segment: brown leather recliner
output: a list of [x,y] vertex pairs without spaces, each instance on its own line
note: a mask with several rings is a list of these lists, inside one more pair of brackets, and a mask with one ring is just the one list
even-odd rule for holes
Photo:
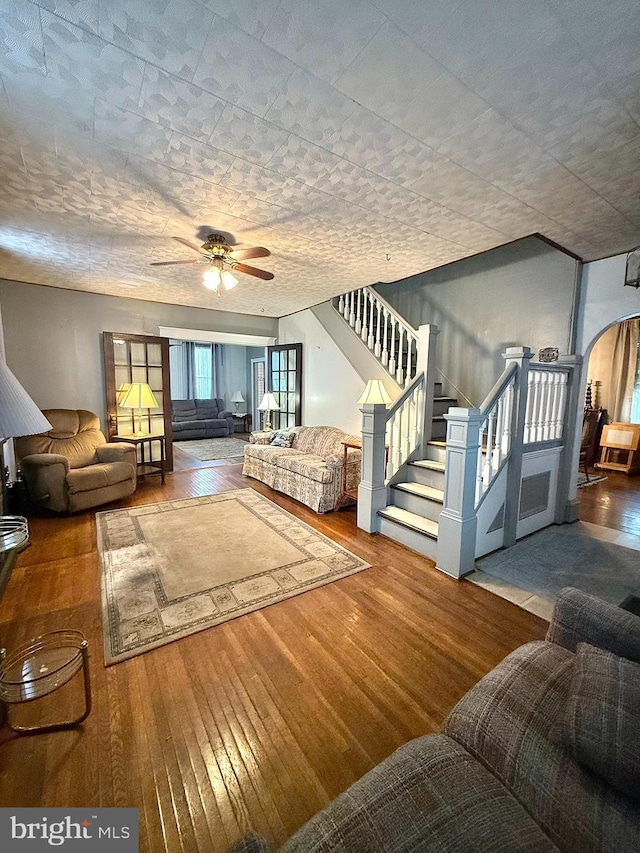
[[136,449],[132,445],[121,443],[107,443],[97,415],[87,410],[50,409],[42,411],[53,427],[47,433],[16,438],[16,448],[30,497],[33,502],[53,511],[71,513],[127,497],[135,491],[137,483]]

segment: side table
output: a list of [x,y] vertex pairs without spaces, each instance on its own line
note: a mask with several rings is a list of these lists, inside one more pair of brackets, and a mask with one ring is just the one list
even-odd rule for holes
[[[78,630],[62,630],[48,633],[36,638],[9,655],[3,649],[0,661],[0,697],[7,725],[14,731],[26,734],[63,729],[78,725],[85,720],[91,709],[91,697],[87,642]],[[15,725],[10,722],[9,709],[11,705],[28,702],[45,697],[65,685],[79,672],[83,672],[84,684],[84,711],[74,719],[44,725],[28,726]]]
[[[140,448],[140,459],[137,465],[138,475],[144,477],[150,474],[160,474],[162,484],[165,484],[165,436],[161,434],[137,435],[132,434],[130,435],[114,435],[111,440],[118,442],[124,442],[132,444]],[[152,450],[151,445],[153,441],[158,441],[160,445],[160,461],[152,461]],[[145,455],[148,447],[148,459]]]
[[348,453],[349,449],[361,449],[362,443],[360,439],[355,438],[341,442],[343,443],[343,455],[342,493],[336,505],[336,509],[339,509],[346,500],[351,499],[357,502],[358,498],[358,487],[351,489],[347,489],[347,469]]
[[[250,413],[233,414],[234,426],[234,432],[243,432],[247,434],[251,432],[252,418]],[[241,426],[241,430],[237,428]]]

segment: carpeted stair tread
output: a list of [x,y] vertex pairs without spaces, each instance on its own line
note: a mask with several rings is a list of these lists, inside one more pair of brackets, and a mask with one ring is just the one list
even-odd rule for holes
[[394,506],[388,506],[378,511],[378,515],[426,535],[434,539],[438,537],[438,523],[430,520],[404,509]]
[[444,494],[443,490],[430,486],[423,485],[419,483],[407,482],[401,482],[393,485],[393,488],[401,490],[438,503],[443,503],[444,499]]

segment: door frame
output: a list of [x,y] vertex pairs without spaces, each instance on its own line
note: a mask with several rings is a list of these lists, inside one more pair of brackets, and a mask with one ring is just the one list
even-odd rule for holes
[[102,332],[103,343],[105,386],[105,392],[107,437],[110,442],[117,431],[117,390],[115,376],[114,340],[121,340],[133,343],[159,344],[161,348],[162,385],[163,397],[163,419],[165,442],[165,471],[169,472],[173,470],[173,440],[172,435],[170,381],[169,350],[169,339],[157,336],[109,332]]

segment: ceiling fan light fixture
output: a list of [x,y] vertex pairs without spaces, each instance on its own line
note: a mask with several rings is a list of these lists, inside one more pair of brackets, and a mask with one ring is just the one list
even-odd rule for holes
[[240,281],[228,270],[224,270],[221,274],[222,285],[223,284],[226,291],[228,291],[235,287]]
[[212,265],[203,275],[203,285],[207,288],[219,294],[220,286],[222,280],[220,270],[216,267]]

